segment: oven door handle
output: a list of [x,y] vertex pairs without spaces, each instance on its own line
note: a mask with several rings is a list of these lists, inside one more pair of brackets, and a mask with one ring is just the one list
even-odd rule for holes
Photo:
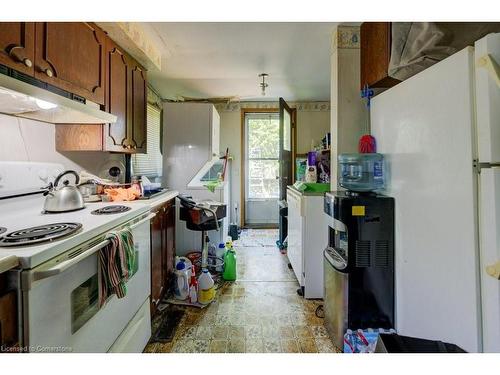
[[[58,275],[64,272],[71,267],[76,264],[100,250],[111,243],[110,239],[104,239],[104,240],[92,247],[84,251],[80,254],[70,259],[64,261],[50,268],[43,270],[35,271],[32,276],[32,281],[36,281],[44,279]],[[129,225],[129,230],[132,230],[143,223],[150,220],[157,215],[154,213],[152,213],[143,219],[142,219],[130,226]]]
[[55,266],[45,270],[35,271],[32,277],[32,281],[36,281],[55,276],[64,272],[64,271],[100,250],[106,246],[109,245],[111,241],[108,239],[106,239],[101,242],[78,255],[73,258],[67,260],[62,262]]

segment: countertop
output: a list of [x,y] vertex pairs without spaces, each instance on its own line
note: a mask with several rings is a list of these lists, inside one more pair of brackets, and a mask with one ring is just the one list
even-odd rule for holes
[[18,266],[19,262],[17,257],[13,255],[2,255],[4,256],[0,256],[0,274]]
[[[167,191],[149,199],[124,202],[110,202],[86,203],[84,209],[76,211],[54,214],[42,214],[44,197],[40,195],[28,196],[21,199],[7,200],[0,202],[0,223],[7,228],[9,232],[35,226],[42,225],[53,222],[73,222],[82,224],[82,229],[71,236],[52,242],[45,242],[30,246],[0,247],[0,273],[6,271],[19,265],[23,268],[32,268],[52,258],[73,247],[85,242],[130,220],[151,211],[158,206],[178,196],[178,191]],[[90,212],[96,209],[115,204],[130,206],[132,210],[116,215],[91,215]]]
[[[117,203],[86,203],[84,209],[75,211],[52,214],[43,214],[42,210],[45,198],[40,194],[20,198],[0,201],[0,226],[7,227],[8,232],[51,223],[81,223],[83,228],[74,234],[52,242],[48,241],[28,246],[0,247],[0,259],[10,256],[15,256],[23,269],[33,268],[54,257],[70,249],[94,238],[128,221],[148,213],[151,209],[145,204],[135,204],[131,202],[120,202],[120,204],[129,206],[131,210],[115,215],[92,215],[90,211]],[[5,260],[5,264],[10,263],[12,260]],[[4,261],[1,262],[3,268]]]
[[307,191],[300,191],[292,186],[291,186],[286,187],[294,192],[295,192],[304,196],[323,196],[327,193],[325,192]]
[[174,190],[168,190],[166,191],[161,193],[153,197],[154,198],[138,200],[129,202],[130,203],[134,203],[147,205],[151,208],[149,209],[152,210],[168,201],[173,199],[178,196],[179,192]]

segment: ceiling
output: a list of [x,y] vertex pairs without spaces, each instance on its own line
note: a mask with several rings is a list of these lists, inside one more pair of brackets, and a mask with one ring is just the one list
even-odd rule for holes
[[[331,35],[336,24],[332,23],[146,23],[145,26],[161,44],[162,52],[162,71],[149,71],[149,81],[162,97],[168,99],[175,99],[181,96],[198,98],[235,96],[242,100],[276,100],[279,96],[291,101],[313,101],[330,100],[330,57]],[[261,95],[258,75],[263,72],[270,74],[267,80],[269,85],[265,97]]]

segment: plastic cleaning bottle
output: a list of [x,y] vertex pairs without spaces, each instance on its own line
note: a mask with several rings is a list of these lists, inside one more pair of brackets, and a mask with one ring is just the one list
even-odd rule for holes
[[201,274],[198,279],[198,303],[205,305],[211,303],[215,297],[215,293],[214,282],[210,274],[207,269],[203,269]]
[[316,153],[317,152],[313,151],[308,153],[307,162],[307,167],[306,172],[305,181],[309,183],[316,183],[317,181],[317,174],[316,157]]
[[182,258],[176,265],[175,275],[176,277],[174,289],[174,294],[175,298],[181,300],[185,300],[189,295],[189,274],[190,270],[187,268],[185,263]]
[[208,246],[208,255],[214,257],[212,256],[216,256],[216,248],[214,244],[210,243]]
[[198,300],[198,295],[197,297],[198,291],[198,282],[195,275],[195,269],[193,264],[191,272],[191,277],[189,293],[189,299],[190,303],[195,304]]
[[[226,250],[224,256],[224,264],[223,279],[227,281],[235,281],[236,279],[236,256],[234,248],[232,247],[232,243],[229,243],[229,246],[226,246]],[[225,244],[228,245],[228,243]]]
[[[225,245],[224,243],[220,243],[216,251],[216,257],[222,259],[222,260],[224,259],[225,249]],[[222,266],[217,266],[216,269],[217,272],[222,272],[223,270],[223,266],[221,265]]]

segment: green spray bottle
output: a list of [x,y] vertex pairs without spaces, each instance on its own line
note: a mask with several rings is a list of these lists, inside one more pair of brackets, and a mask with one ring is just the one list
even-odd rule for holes
[[226,241],[226,250],[224,254],[224,270],[222,276],[224,280],[229,281],[236,281],[236,254],[231,241]]

